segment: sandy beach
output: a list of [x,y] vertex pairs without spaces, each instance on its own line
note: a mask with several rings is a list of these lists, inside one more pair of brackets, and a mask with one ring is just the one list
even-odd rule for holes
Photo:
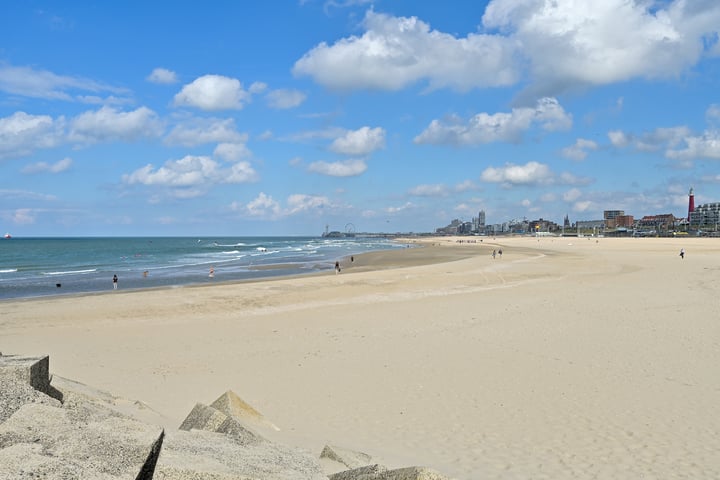
[[[227,390],[233,390],[280,429],[262,434],[317,453],[328,443],[368,453],[387,466],[424,465],[459,479],[720,479],[720,320],[720,239],[503,238],[475,237],[472,244],[448,237],[422,240],[424,247],[366,254],[342,261],[342,271],[295,278],[130,292],[121,290],[91,295],[0,302],[0,351],[5,354],[50,355],[52,372],[131,399],[138,399],[166,417],[165,428],[176,428],[197,402],[209,403]],[[492,259],[492,249],[503,249],[503,255]]]

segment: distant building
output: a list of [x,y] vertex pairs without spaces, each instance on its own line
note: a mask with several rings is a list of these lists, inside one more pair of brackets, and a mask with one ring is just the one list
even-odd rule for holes
[[710,228],[717,229],[718,225],[720,222],[720,205],[719,201],[714,203],[710,203],[697,206],[690,214],[690,228]]
[[448,226],[444,227],[437,228],[435,233],[439,235],[467,235],[472,233],[473,227],[472,222],[464,222],[458,219],[454,219]]
[[622,210],[605,210],[603,216],[605,223],[606,228],[617,228],[617,221],[618,217],[625,217],[625,212]]
[[485,233],[485,212],[481,209],[478,216],[472,218],[472,231],[476,233]]
[[631,228],[634,226],[635,220],[633,215],[622,215],[615,218],[615,228]]
[[555,223],[551,221],[541,218],[539,219],[528,222],[528,229],[529,233],[535,233],[544,232],[546,233],[560,231],[560,227]]
[[631,215],[625,215],[625,212],[621,210],[605,210],[604,215],[605,227],[609,229],[626,228],[632,228],[634,225],[634,217]]
[[582,221],[578,220],[575,225],[578,233],[597,233],[602,231],[605,227],[605,220],[588,220]]
[[680,219],[678,219],[672,214],[661,214],[657,215],[651,215],[642,217],[637,223],[636,228],[637,231],[642,232],[660,235],[661,234],[675,229],[678,224]]

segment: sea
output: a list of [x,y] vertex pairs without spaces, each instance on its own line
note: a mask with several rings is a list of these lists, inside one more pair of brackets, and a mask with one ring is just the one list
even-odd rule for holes
[[117,274],[119,290],[185,286],[227,281],[248,280],[332,271],[336,261],[347,261],[352,256],[368,252],[407,247],[385,238],[356,236],[339,238],[319,237],[136,237],[22,238],[0,239],[0,300],[42,297],[107,291],[113,289],[113,276]]

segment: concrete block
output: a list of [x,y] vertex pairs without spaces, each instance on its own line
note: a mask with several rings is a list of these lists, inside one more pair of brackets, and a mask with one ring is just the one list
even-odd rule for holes
[[30,385],[37,390],[43,392],[48,389],[50,384],[49,365],[49,356],[42,356],[36,357],[13,355],[8,355],[4,356],[0,356],[0,380],[5,379],[15,381],[21,381]]
[[62,394],[51,385],[51,377],[49,371],[49,356],[38,356],[0,355],[0,386],[4,383],[14,383],[18,382],[25,383],[33,387],[34,389],[61,401],[62,401]]
[[202,430],[216,432],[219,427],[228,419],[228,416],[222,412],[212,407],[207,406],[198,402],[193,409],[188,415],[178,429],[188,431],[192,429]]
[[386,467],[378,464],[374,464],[339,472],[328,476],[329,480],[381,480],[385,477],[380,476],[388,471]]
[[276,431],[280,429],[267,420],[263,415],[232,391],[228,390],[214,401],[210,406],[222,412],[231,417],[259,426],[268,427]]
[[321,459],[326,458],[345,465],[349,469],[353,469],[372,464],[372,458],[370,455],[336,446],[326,445],[320,455]]
[[162,447],[162,445],[165,434],[163,430],[157,440],[153,444],[146,460],[142,466],[135,480],[153,480],[153,478],[156,466]]
[[450,478],[434,470],[424,467],[409,467],[405,468],[390,470],[382,474],[381,480],[451,480]]
[[434,470],[424,467],[411,467],[389,470],[384,466],[375,464],[357,468],[329,475],[329,480],[452,480],[445,476]]
[[240,445],[253,445],[262,442],[264,439],[248,428],[243,425],[236,419],[232,417],[227,417],[227,419],[214,431],[228,435],[235,439]]

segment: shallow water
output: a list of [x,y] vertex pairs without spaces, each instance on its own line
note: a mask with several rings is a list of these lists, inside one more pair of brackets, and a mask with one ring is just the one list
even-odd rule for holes
[[[91,238],[16,238],[0,240],[0,299],[6,299],[95,292],[111,289],[113,275],[118,275],[120,289],[138,289],[165,286],[178,286],[221,281],[250,279],[301,274],[333,269],[335,261],[364,252],[396,248],[396,244],[384,238],[365,237],[345,238],[301,237],[227,237],[209,238],[171,237],[95,237]],[[209,275],[211,267],[214,271],[213,277]]]

